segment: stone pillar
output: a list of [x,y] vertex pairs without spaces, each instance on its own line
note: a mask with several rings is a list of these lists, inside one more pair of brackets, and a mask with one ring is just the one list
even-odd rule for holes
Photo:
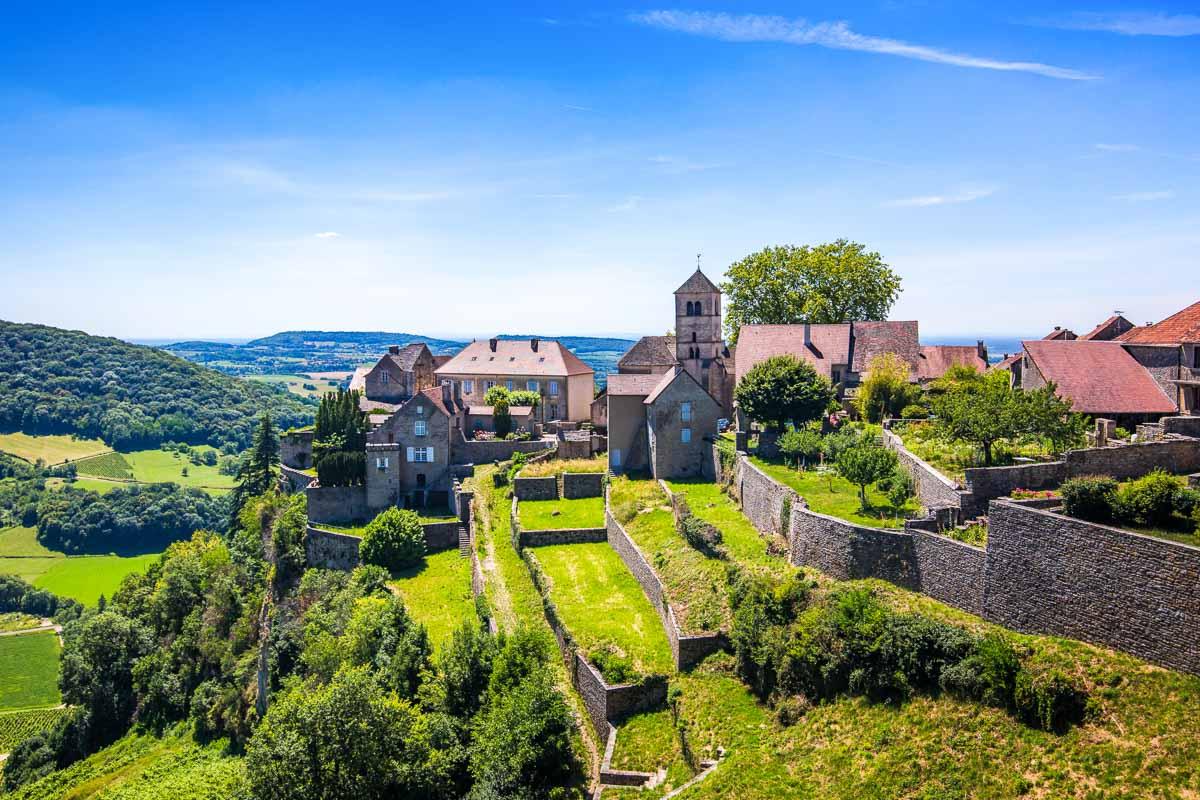
[[1104,447],[1108,445],[1109,440],[1115,436],[1116,424],[1114,420],[1101,418],[1095,419],[1095,447]]

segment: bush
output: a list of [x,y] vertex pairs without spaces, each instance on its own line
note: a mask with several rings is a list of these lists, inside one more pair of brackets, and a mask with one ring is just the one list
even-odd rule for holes
[[366,457],[365,452],[338,451],[326,452],[316,464],[318,480],[322,487],[344,486],[357,486],[365,484],[366,470]]
[[1019,717],[1029,725],[1046,731],[1061,732],[1082,719],[1086,709],[1087,693],[1072,680],[1057,670],[1035,674],[1023,669],[1017,676],[1013,696],[1013,705]]
[[913,479],[904,468],[898,464],[891,474],[879,481],[878,488],[886,494],[890,503],[894,509],[901,509],[915,494],[915,485]]
[[1178,515],[1185,517],[1194,517],[1197,512],[1200,511],[1200,489],[1188,488],[1180,488],[1175,499],[1175,510]]
[[1144,525],[1164,525],[1170,522],[1175,511],[1177,497],[1182,487],[1174,476],[1161,470],[1157,470],[1124,486],[1117,492],[1115,506],[1116,515],[1124,521]]
[[843,452],[859,443],[861,436],[855,429],[845,428],[829,434],[824,437],[822,443],[822,451],[827,462],[836,462]]
[[1001,708],[1010,708],[1017,676],[1020,671],[1020,662],[1015,650],[1009,641],[998,634],[992,634],[978,641],[973,652],[957,664],[951,666],[942,672],[939,683],[943,691],[953,696]]
[[1105,522],[1113,519],[1118,486],[1118,482],[1114,478],[1097,475],[1074,478],[1065,481],[1059,490],[1063,500],[1063,509],[1067,515],[1081,519],[1097,522]]
[[904,407],[901,412],[901,417],[905,419],[926,419],[929,415],[928,409],[921,405],[915,404],[911,404]]
[[722,557],[720,547],[723,541],[721,531],[709,523],[695,516],[685,500],[680,496],[674,497],[676,528],[680,534],[690,546],[709,557]]
[[778,449],[786,458],[798,465],[801,460],[808,464],[816,461],[821,452],[822,446],[822,439],[818,432],[806,428],[790,430],[783,434],[777,442]]
[[393,571],[412,566],[422,561],[425,554],[425,544],[424,533],[418,516],[414,511],[391,508],[379,514],[366,528],[360,547],[360,556],[363,563],[378,565]]
[[895,452],[880,445],[874,441],[864,437],[856,444],[841,453],[835,467],[839,475],[859,488],[861,506],[865,509],[869,506],[866,490],[867,486],[890,476],[898,469],[898,458]]
[[630,657],[617,649],[612,643],[604,642],[593,648],[587,654],[588,659],[599,671],[607,684],[612,685],[626,684],[635,682],[639,677]]

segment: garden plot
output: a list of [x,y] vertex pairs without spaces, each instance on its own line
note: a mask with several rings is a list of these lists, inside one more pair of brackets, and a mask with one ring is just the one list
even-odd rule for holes
[[810,510],[868,527],[885,528],[902,528],[905,519],[918,515],[919,505],[911,499],[899,508],[891,504],[886,495],[875,486],[867,487],[867,509],[862,508],[858,487],[830,470],[810,470],[796,469],[777,460],[765,460],[754,455],[750,461],[770,477],[796,491],[806,502]]
[[400,595],[407,610],[415,620],[425,626],[430,642],[437,652],[450,640],[453,633],[467,620],[478,621],[471,585],[471,562],[455,549],[427,555],[421,565],[396,573],[389,586]]
[[601,528],[605,526],[604,497],[587,498],[546,500],[529,500],[520,502],[518,506],[519,521],[523,530],[548,530]]

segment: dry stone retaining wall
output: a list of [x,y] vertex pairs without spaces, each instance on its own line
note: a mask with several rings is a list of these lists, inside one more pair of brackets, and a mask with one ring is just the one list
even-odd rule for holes
[[984,601],[984,617],[1017,630],[1070,637],[1122,650],[1162,665],[1200,674],[1200,549],[1079,520],[1000,499],[991,504]]
[[956,484],[904,447],[901,438],[889,430],[884,430],[882,439],[886,447],[895,451],[901,464],[913,479],[917,496],[923,507],[930,508],[948,506],[961,507],[960,492]]
[[1200,439],[1178,438],[1143,443],[1068,451],[1065,455],[1068,477],[1092,474],[1109,475],[1120,480],[1139,477],[1159,468],[1178,474],[1200,471]]
[[607,533],[605,528],[582,528],[580,529],[529,530],[520,530],[519,539],[521,547],[533,547],[568,544],[598,543],[607,541]]
[[563,473],[563,497],[567,499],[576,499],[603,496],[604,492],[605,477],[604,473]]
[[356,522],[364,522],[370,518],[366,500],[366,486],[336,487],[309,486],[306,490],[308,519],[313,523],[346,524]]
[[965,483],[969,492],[979,501],[1009,496],[1014,490],[1022,488],[1036,490],[1058,487],[1068,476],[1068,464],[1064,461],[1048,462],[995,467],[969,468],[964,471]]
[[520,501],[533,500],[553,500],[558,498],[558,485],[556,476],[547,476],[545,477],[517,477],[512,480],[513,496]]
[[290,493],[304,490],[315,480],[314,476],[297,469],[285,465],[281,465],[281,476],[284,486],[284,490]]
[[917,588],[913,558],[912,535],[904,532],[860,526],[838,518],[810,511],[801,501],[792,506],[788,538],[791,564],[814,566],[833,577],[844,580],[872,577],[881,578],[908,588]]
[[986,550],[950,538],[934,532],[918,530],[912,532],[913,558],[916,572],[915,583],[921,592],[943,602],[982,617],[986,559]]

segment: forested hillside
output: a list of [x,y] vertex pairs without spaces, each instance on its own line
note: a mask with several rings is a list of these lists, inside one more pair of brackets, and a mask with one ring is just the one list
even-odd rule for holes
[[0,321],[0,429],[34,434],[69,433],[98,438],[121,450],[158,445],[162,441],[202,443],[239,450],[247,446],[257,417],[266,410],[281,428],[310,423],[315,406],[276,388],[231,378],[163,351],[75,331]]

